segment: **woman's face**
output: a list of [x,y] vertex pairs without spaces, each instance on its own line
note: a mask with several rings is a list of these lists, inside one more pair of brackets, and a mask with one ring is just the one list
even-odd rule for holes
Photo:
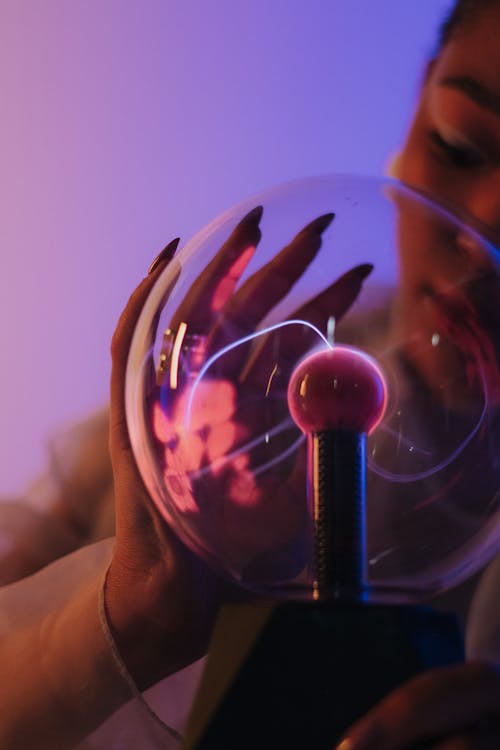
[[430,65],[414,119],[400,158],[398,176],[404,181],[459,205],[488,227],[500,239],[500,1],[481,13],[475,22],[459,33],[449,42],[436,60]]
[[[398,161],[397,175],[402,181],[463,209],[486,227],[488,236],[500,245],[500,1],[480,14],[477,19],[454,37],[430,66],[407,139]],[[462,381],[475,377],[470,361],[479,358],[481,371],[485,372],[496,401],[500,394],[500,269],[486,250],[469,235],[441,222],[423,219],[410,207],[399,206],[400,256],[399,334],[410,344],[408,356],[432,388],[444,390],[459,371],[463,373]],[[464,392],[461,385],[457,390],[458,398]]]

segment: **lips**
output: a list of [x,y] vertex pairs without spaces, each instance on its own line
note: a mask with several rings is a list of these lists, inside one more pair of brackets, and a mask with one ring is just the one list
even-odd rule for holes
[[464,362],[469,385],[480,382],[490,398],[497,403],[500,395],[500,375],[498,343],[494,334],[494,328],[482,322],[476,309],[468,298],[458,292],[439,292],[429,288],[426,293],[426,299],[432,313],[437,333],[443,335],[448,342],[456,348]]
[[464,296],[455,292],[440,292],[431,287],[426,287],[423,294],[427,307],[431,310],[440,330],[438,332],[448,336],[457,343],[456,339],[457,333],[460,340],[467,331],[471,332],[476,328],[477,322],[473,322],[476,317],[473,308]]

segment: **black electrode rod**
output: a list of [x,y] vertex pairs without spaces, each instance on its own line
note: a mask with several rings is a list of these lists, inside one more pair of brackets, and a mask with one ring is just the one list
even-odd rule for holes
[[312,504],[315,562],[315,584],[319,599],[332,594],[338,598],[345,598],[349,600],[364,600],[366,592],[366,541],[365,518],[366,486],[366,434],[357,432],[338,430],[326,430],[312,434],[309,444],[309,458]]

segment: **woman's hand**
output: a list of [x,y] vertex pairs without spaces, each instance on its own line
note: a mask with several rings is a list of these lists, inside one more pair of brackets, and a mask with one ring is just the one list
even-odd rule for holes
[[414,678],[394,691],[348,731],[336,750],[421,750],[428,748],[434,750],[497,750],[500,746],[500,668],[485,662],[471,662],[461,665],[428,671]]
[[184,546],[157,512],[146,490],[136,465],[126,425],[124,388],[127,359],[133,333],[142,308],[153,286],[178,244],[178,240],[166,248],[165,254],[132,295],[119,321],[112,343],[112,366],[110,412],[110,452],[113,469],[116,511],[116,544],[106,583],[105,599],[108,619],[121,654],[129,670],[141,689],[197,659],[205,652],[219,600],[217,590],[219,581],[200,559]]
[[[124,387],[127,358],[132,336],[142,307],[164,264],[159,263],[133,294],[120,320],[113,340],[110,421],[110,447],[115,483],[116,515],[116,545],[106,584],[107,614],[123,659],[141,688],[184,666],[205,653],[216,613],[221,602],[235,596],[235,588],[223,581],[179,540],[153,506],[137,469],[128,434],[125,416]],[[188,320],[193,333],[207,337],[207,356],[218,351],[233,337],[239,320],[251,321],[255,327],[290,290],[316,255],[321,245],[321,235],[334,217],[330,214],[319,217],[305,228],[268,264],[255,273],[234,293],[235,288],[260,240],[259,223],[263,209],[256,208],[240,221],[225,244],[190,289],[169,325],[175,332],[183,320]],[[330,316],[340,317],[353,303],[372,266],[359,266],[346,274],[295,313],[325,330]],[[233,352],[230,359],[229,384],[238,383],[238,393],[261,389],[270,342],[263,337],[257,347]],[[263,534],[265,547],[272,546],[273,538],[269,539],[269,520],[257,514],[253,540]],[[159,384],[153,376],[154,365],[151,361],[151,409],[158,405]],[[280,491],[281,502],[288,503],[292,486],[291,482]],[[183,389],[179,388],[170,401],[174,404],[183,398]],[[224,477],[231,481],[239,471],[235,465]],[[221,489],[214,475],[214,501]],[[220,384],[212,378],[207,387],[216,389]],[[288,337],[287,346],[295,346],[294,337]],[[250,421],[258,411],[245,414]],[[225,446],[223,453],[229,452],[232,446]],[[164,418],[173,419],[172,412]],[[238,517],[233,525],[238,528]]]

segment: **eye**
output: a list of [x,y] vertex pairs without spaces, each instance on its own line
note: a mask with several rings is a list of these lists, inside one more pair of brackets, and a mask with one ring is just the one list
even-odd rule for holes
[[471,169],[479,167],[484,164],[484,158],[481,152],[470,146],[463,144],[449,141],[442,137],[439,132],[434,130],[430,134],[431,141],[451,164],[456,167],[462,169]]

